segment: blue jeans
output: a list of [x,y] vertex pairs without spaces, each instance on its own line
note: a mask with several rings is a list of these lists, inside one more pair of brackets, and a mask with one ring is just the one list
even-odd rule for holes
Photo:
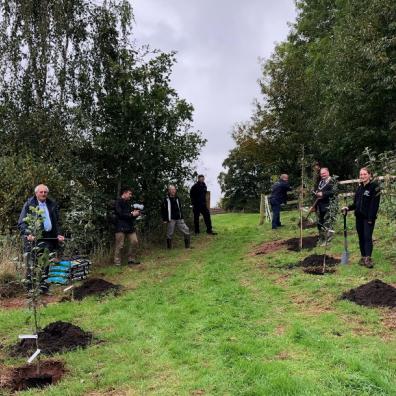
[[276,229],[277,227],[281,226],[280,220],[280,216],[281,204],[271,202],[272,214],[272,229]]

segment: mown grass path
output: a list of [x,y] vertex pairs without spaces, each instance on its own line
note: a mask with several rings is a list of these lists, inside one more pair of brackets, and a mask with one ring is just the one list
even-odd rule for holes
[[[232,214],[214,216],[214,223],[220,234],[214,237],[203,235],[193,241],[194,250],[188,251],[178,248],[170,252],[163,250],[151,251],[140,268],[99,268],[99,275],[114,283],[120,283],[129,289],[120,296],[51,305],[43,309],[42,325],[58,320],[68,321],[92,332],[102,341],[86,349],[62,354],[70,372],[61,383],[45,390],[25,392],[20,394],[65,395],[337,395],[396,395],[396,344],[395,340],[396,314],[394,310],[362,307],[337,299],[342,292],[378,277],[388,283],[396,283],[394,261],[388,256],[386,239],[377,243],[375,258],[378,264],[372,271],[353,264],[338,269],[336,274],[319,276],[305,274],[299,269],[288,269],[287,265],[307,256],[309,252],[294,253],[283,250],[263,256],[252,256],[248,253],[262,241],[297,236],[295,213],[289,213],[284,220],[286,227],[273,233],[268,225],[257,227],[258,215]],[[24,323],[27,313],[22,310],[2,310],[0,314],[0,343],[7,345],[15,342],[17,335],[29,329]],[[330,250],[330,254],[341,255],[342,239],[337,237]],[[356,238],[351,240],[352,262],[357,261]],[[2,362],[17,363],[2,351]],[[384,237],[377,231],[377,238]]]

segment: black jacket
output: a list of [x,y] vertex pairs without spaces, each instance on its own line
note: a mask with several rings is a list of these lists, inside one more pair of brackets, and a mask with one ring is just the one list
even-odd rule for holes
[[163,221],[166,221],[183,219],[183,215],[182,204],[180,198],[176,196],[176,197],[172,198],[168,194],[164,199],[162,203],[161,210],[161,214]]
[[291,190],[289,183],[283,180],[279,180],[279,181],[275,183],[272,187],[272,190],[270,198],[270,203],[278,205],[282,204],[286,204],[287,200],[287,192]]
[[334,196],[335,195],[334,188],[334,182],[330,177],[330,179],[327,184],[325,184],[322,188],[321,186],[321,182],[319,182],[317,192],[322,192],[323,196],[319,199],[318,200],[316,206],[321,212],[328,210],[329,204],[330,206],[330,201]]
[[364,185],[361,182],[355,194],[354,203],[347,208],[350,210],[355,210],[355,214],[357,217],[361,217],[370,221],[374,221],[376,219],[380,201],[380,190],[379,185],[375,182],[372,181]]
[[198,207],[206,207],[206,197],[207,187],[205,183],[203,182],[196,182],[192,187],[190,191],[190,195],[191,201],[193,206]]
[[[52,227],[51,231],[46,232],[43,228],[42,238],[55,238],[61,234],[59,223],[59,207],[56,202],[52,200],[47,198],[46,203],[50,217]],[[29,198],[25,203],[20,214],[18,222],[18,228],[22,236],[26,236],[31,233],[28,228],[28,226],[23,219],[30,213],[30,206],[36,207],[40,204],[35,196]]]
[[121,198],[116,200],[114,209],[116,218],[115,221],[115,232],[131,233],[135,232],[135,217],[133,217],[131,213],[132,211],[132,206],[130,202]]

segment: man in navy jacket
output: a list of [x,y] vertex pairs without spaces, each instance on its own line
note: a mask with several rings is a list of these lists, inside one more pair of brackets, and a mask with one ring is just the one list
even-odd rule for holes
[[287,192],[291,190],[291,188],[288,182],[288,174],[282,174],[277,182],[273,185],[270,198],[270,202],[272,210],[272,229],[275,229],[281,226],[280,217],[281,204],[286,204],[287,200]]

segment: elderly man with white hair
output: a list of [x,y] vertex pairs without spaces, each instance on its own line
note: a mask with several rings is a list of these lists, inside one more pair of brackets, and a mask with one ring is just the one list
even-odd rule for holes
[[161,209],[161,213],[164,223],[167,223],[167,248],[170,249],[172,248],[172,239],[176,226],[184,237],[185,248],[190,248],[190,232],[188,227],[185,223],[183,217],[183,213],[181,200],[177,195],[177,191],[175,185],[171,185],[168,187],[168,191],[167,195],[163,201]]
[[[36,237],[35,235],[32,235],[27,223],[26,225],[25,219],[30,212],[30,207],[37,207],[42,210],[42,228],[40,237],[37,241],[37,244],[44,248],[46,248],[51,252],[56,251],[58,247],[58,242],[64,241],[64,237],[61,233],[59,226],[59,208],[55,201],[49,198],[48,197],[49,190],[47,186],[43,184],[40,184],[35,187],[34,191],[35,195],[27,200],[24,205],[20,214],[18,222],[18,228],[24,240],[24,252],[30,252],[32,244]],[[42,287],[43,292],[47,291],[48,287],[44,281]],[[28,280],[30,276],[28,272],[27,276]]]

